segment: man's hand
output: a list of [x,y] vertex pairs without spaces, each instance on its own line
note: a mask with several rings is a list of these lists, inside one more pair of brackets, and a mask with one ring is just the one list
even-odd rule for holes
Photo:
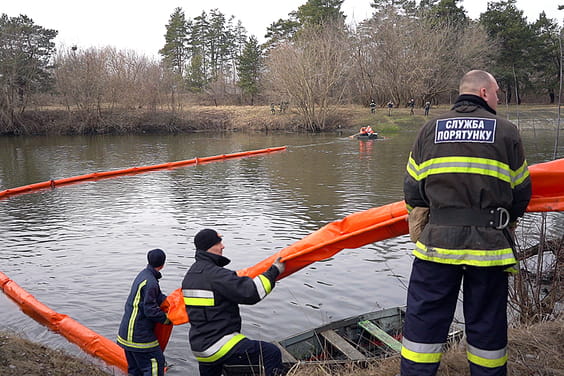
[[282,257],[278,257],[272,265],[276,267],[279,271],[279,274],[282,274],[285,270],[285,263],[281,261]]

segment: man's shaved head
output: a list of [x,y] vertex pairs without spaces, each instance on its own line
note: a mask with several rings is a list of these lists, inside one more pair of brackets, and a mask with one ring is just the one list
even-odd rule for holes
[[497,92],[499,89],[497,82],[491,74],[485,71],[479,70],[472,70],[465,74],[462,78],[459,85],[459,95],[467,94],[476,95],[485,100],[492,109],[496,110],[498,101]]
[[460,81],[459,88],[459,94],[470,94],[479,95],[480,89],[483,88],[489,88],[495,82],[495,78],[489,73],[481,70],[472,70],[465,74]]

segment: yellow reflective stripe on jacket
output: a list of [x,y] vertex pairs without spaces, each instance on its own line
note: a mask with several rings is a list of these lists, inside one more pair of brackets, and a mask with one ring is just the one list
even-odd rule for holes
[[506,347],[498,350],[482,350],[467,344],[467,359],[471,362],[480,366],[490,368],[494,368],[504,366],[507,362],[508,356]]
[[417,181],[421,181],[430,175],[448,173],[462,173],[475,174],[489,176],[496,178],[510,184],[511,189],[523,182],[529,175],[526,162],[519,168],[514,171],[505,163],[490,159],[485,158],[465,157],[442,157],[430,159],[419,164],[416,163],[411,153],[407,165],[407,171],[411,177]]
[[518,186],[520,184],[524,182],[524,180],[530,176],[528,169],[528,166],[526,160],[521,167],[515,171],[514,172],[514,186]]
[[185,305],[196,306],[215,306],[215,301],[213,291],[209,290],[189,289],[183,289],[182,291]]
[[139,343],[131,341],[124,339],[118,335],[117,338],[117,342],[121,344],[131,348],[144,349],[148,349],[153,348],[159,346],[159,344],[158,340],[153,341],[151,342],[143,343]]
[[419,241],[417,241],[413,254],[420,259],[447,264],[481,266],[496,266],[511,265],[517,262],[511,248],[507,248],[492,250],[455,249],[449,249],[434,247],[428,247]]
[[260,299],[262,299],[272,291],[272,285],[269,279],[263,275],[261,273],[260,275],[254,278],[253,281],[255,284]]
[[223,337],[214,344],[207,349],[201,352],[193,351],[194,355],[199,362],[209,363],[214,362],[226,355],[234,346],[246,337],[242,334],[238,333],[233,333]]
[[404,337],[403,336],[402,343],[401,356],[406,359],[410,360],[417,363],[436,363],[440,362],[442,355],[443,345],[442,343],[432,344],[421,343],[413,342]]
[[139,284],[134,298],[132,304],[133,307],[131,315],[128,322],[127,341],[133,343],[133,337],[135,325],[135,322],[139,313],[139,308],[141,301],[141,291],[143,287],[148,283],[146,279]]

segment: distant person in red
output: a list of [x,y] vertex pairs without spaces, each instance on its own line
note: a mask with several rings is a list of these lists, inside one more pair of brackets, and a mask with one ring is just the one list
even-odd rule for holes
[[156,323],[171,324],[167,317],[166,313],[161,310],[160,306],[166,297],[161,291],[158,280],[162,277],[160,272],[163,268],[166,258],[164,251],[160,249],[153,249],[147,253],[148,266],[138,274],[133,283],[125,305],[125,311],[118,331],[117,343],[124,349],[128,365],[128,376],[164,376],[165,359],[154,331]]

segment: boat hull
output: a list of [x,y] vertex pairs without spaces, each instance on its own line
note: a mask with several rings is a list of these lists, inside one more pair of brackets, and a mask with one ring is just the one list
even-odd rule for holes
[[366,134],[356,135],[355,138],[359,140],[372,140],[377,139],[379,138],[377,133],[373,133],[371,134]]

